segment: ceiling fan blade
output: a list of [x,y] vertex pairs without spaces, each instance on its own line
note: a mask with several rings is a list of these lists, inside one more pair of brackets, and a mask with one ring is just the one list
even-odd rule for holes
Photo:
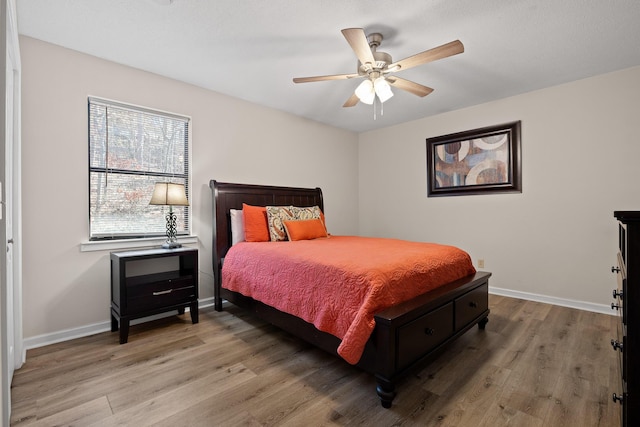
[[411,56],[389,65],[388,68],[393,69],[398,68],[394,71],[404,70],[426,63],[458,54],[464,52],[464,45],[458,40],[456,40],[440,46]]
[[431,93],[434,90],[431,88],[411,81],[394,76],[392,77],[387,77],[386,79],[390,85],[409,92],[418,96],[423,97]]
[[371,64],[375,64],[375,60],[372,53],[370,46],[364,31],[362,28],[350,28],[342,30],[342,33],[360,61],[363,65],[368,63]]
[[343,104],[343,107],[352,107],[356,105],[359,101],[359,99],[358,97],[354,92],[349,99]]
[[318,81],[337,80],[348,79],[352,78],[359,77],[359,74],[353,73],[354,74],[349,74],[329,75],[323,76],[303,77],[293,78],[293,82],[296,83],[314,82]]

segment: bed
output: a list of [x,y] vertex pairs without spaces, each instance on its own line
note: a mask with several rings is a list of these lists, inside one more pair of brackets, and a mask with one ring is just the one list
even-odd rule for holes
[[[446,350],[448,344],[475,326],[484,329],[488,321],[488,281],[491,273],[474,271],[471,273],[377,312],[373,315],[375,325],[355,365],[375,376],[377,385],[376,390],[383,407],[390,408],[396,393],[396,383],[405,375]],[[343,341],[331,333],[322,331],[306,320],[222,286],[223,263],[232,245],[231,210],[241,210],[244,204],[256,206],[288,206],[308,207],[317,206],[324,212],[323,196],[320,188],[304,188],[226,183],[210,180],[213,204],[212,243],[212,258],[214,277],[214,304],[217,311],[223,310],[222,300],[226,300],[251,312],[266,321],[328,352],[340,356],[339,349]]]

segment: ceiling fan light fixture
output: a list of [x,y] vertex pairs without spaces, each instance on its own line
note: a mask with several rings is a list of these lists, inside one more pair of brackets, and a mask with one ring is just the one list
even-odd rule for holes
[[366,79],[356,88],[355,93],[362,103],[369,104],[369,105],[373,104],[376,94],[374,89],[374,85],[372,81],[368,79]]
[[383,103],[392,97],[393,93],[389,84],[384,77],[379,77],[373,81],[373,85],[376,94],[382,103]]

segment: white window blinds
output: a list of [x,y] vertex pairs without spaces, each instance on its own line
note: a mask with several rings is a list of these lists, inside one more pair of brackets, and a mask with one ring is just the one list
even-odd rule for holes
[[[149,206],[155,182],[171,182],[184,184],[188,195],[189,185],[189,118],[91,97],[89,104],[90,240],[160,236],[165,235],[167,206]],[[189,206],[174,206],[173,210],[177,217],[177,235],[189,235]]]

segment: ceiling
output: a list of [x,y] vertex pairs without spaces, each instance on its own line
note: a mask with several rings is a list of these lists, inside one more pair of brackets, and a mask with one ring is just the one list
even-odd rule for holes
[[[17,0],[18,33],[182,81],[218,92],[359,133],[608,72],[640,65],[640,1],[636,0],[401,0],[375,2],[368,0],[52,0]],[[374,119],[373,106],[360,103],[351,109],[341,107],[361,80],[344,80],[294,84],[293,77],[352,73],[356,71],[356,57],[339,30],[354,27],[364,28],[366,33],[379,32],[385,37],[378,51],[389,52],[395,61],[457,39],[465,45],[464,53],[396,73],[400,77],[434,88],[434,92],[423,98],[393,88],[396,95],[384,104],[384,115]]]

